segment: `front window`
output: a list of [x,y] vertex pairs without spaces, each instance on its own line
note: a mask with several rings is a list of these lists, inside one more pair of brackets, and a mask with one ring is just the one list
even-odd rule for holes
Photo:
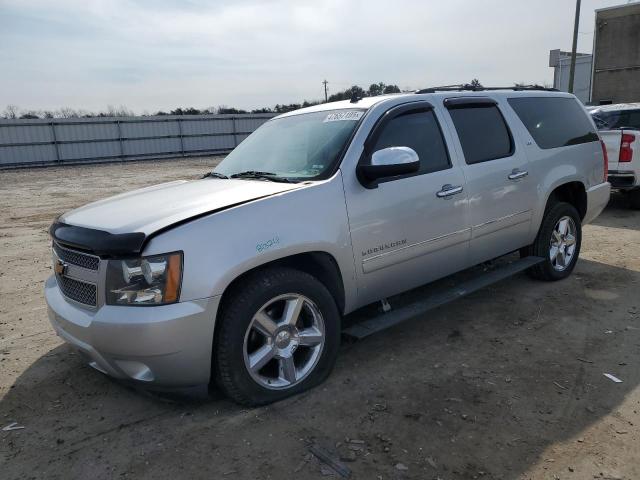
[[243,172],[260,172],[274,178],[283,178],[293,180],[306,180],[327,178],[332,172],[356,127],[364,113],[363,109],[325,111],[295,115],[272,120],[264,124],[254,132],[237,147],[215,168],[214,172],[229,177],[236,175],[242,177]]

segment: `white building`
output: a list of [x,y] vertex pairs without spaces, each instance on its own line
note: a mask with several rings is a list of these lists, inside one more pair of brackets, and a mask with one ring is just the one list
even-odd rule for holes
[[[590,101],[592,65],[592,54],[576,53],[576,64],[574,80],[574,94],[585,104]],[[549,66],[554,68],[554,88],[564,92],[568,91],[571,58],[571,52],[562,51],[558,49],[550,50],[549,62]]]

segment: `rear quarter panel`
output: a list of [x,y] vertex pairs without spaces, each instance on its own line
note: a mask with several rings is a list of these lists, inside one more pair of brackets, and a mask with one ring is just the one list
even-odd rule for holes
[[[553,190],[564,184],[572,182],[580,182],[586,190],[603,182],[603,155],[601,146],[599,141],[555,148],[545,149],[540,148],[514,111],[508,106],[512,113],[514,135],[518,135],[522,139],[529,162],[529,174],[533,179],[532,186],[535,190],[535,204],[532,208],[533,211],[531,229],[529,236],[530,244],[534,241],[541,224],[547,202]],[[585,114],[592,124],[593,122],[585,109]]]
[[601,146],[599,142],[592,142],[583,144],[546,150],[539,149],[535,143],[529,146],[533,156],[537,157],[536,161],[531,162],[531,166],[536,182],[536,193],[538,198],[534,212],[531,236],[531,241],[534,240],[540,226],[548,199],[552,192],[561,185],[572,182],[580,182],[586,190],[603,182],[603,155]]

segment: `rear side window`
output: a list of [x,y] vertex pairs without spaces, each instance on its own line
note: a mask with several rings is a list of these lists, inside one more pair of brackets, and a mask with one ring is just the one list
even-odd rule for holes
[[513,140],[504,119],[497,106],[488,104],[465,107],[457,107],[449,110],[452,119],[459,137],[466,163],[473,164],[510,156],[513,152]]
[[420,110],[404,113],[390,120],[380,134],[371,152],[390,147],[399,146],[410,147],[417,153],[420,160],[420,168],[418,174],[433,172],[449,168],[450,164],[448,154],[440,128],[433,111]]
[[599,138],[583,108],[573,98],[549,97],[526,97],[521,98],[511,98],[507,100],[525,126],[538,146],[543,149],[548,149],[597,141]]

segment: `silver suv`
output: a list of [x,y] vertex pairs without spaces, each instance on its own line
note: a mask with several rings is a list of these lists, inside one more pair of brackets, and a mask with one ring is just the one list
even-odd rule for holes
[[583,224],[592,221],[607,204],[610,192],[602,146],[591,118],[574,96],[558,92],[508,90],[464,91],[431,89],[420,92],[323,104],[278,116],[260,127],[203,179],[157,185],[89,204],[60,216],[51,227],[55,274],[47,280],[45,290],[51,322],[59,335],[83,353],[92,367],[115,378],[165,389],[217,384],[230,398],[247,405],[265,404],[309,388],[326,379],[337,357],[344,314],[512,251],[536,260],[528,271],[541,280],[559,280],[571,274],[579,255]]

